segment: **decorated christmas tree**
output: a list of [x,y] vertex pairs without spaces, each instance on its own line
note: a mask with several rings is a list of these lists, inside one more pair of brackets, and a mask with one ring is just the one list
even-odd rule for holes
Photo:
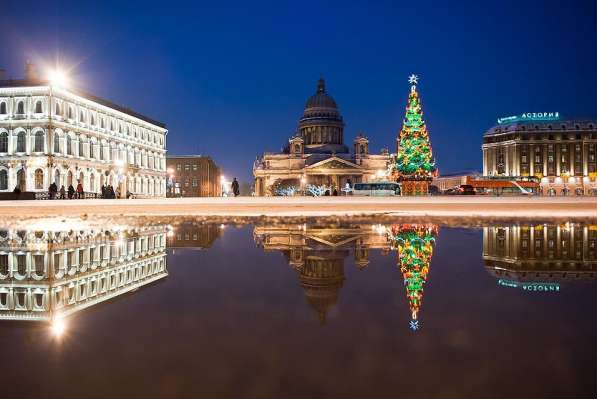
[[433,225],[407,225],[392,225],[391,233],[391,237],[395,247],[398,251],[398,259],[401,272],[403,276],[408,300],[411,313],[410,328],[416,331],[419,327],[418,314],[420,310],[423,294],[423,287],[427,279],[437,232],[437,226]]
[[419,78],[415,75],[410,75],[409,80],[411,88],[406,109],[405,117],[401,131],[398,138],[397,154],[394,167],[394,174],[398,181],[402,183],[402,195],[423,195],[428,193],[428,186],[436,170],[434,159],[427,129],[423,118],[420,99],[416,86]]

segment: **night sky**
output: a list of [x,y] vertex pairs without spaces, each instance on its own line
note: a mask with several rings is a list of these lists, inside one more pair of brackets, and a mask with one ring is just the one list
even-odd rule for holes
[[12,77],[23,77],[23,63],[29,59],[41,68],[59,58],[62,64],[73,68],[71,75],[75,85],[168,124],[168,150],[170,154],[210,154],[229,177],[236,176],[245,181],[251,178],[252,160],[264,151],[278,151],[295,131],[306,100],[314,91],[320,74],[326,79],[328,92],[335,98],[346,123],[345,142],[351,147],[354,136],[361,131],[369,136],[371,152],[388,146],[394,152],[396,135],[402,123],[408,90],[407,76],[413,72],[421,76],[419,87],[435,157],[441,173],[481,168],[481,138],[484,131],[495,124],[496,118],[526,112],[558,111],[569,119],[597,117],[596,101],[597,85],[597,9],[590,1],[542,2],[477,1],[464,3],[413,1],[409,3],[360,1],[231,2],[117,1],[0,1],[0,66]]

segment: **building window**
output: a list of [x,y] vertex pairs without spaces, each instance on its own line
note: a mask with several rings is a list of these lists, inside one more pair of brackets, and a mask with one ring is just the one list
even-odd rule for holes
[[1,134],[0,132],[0,152],[3,153],[7,153],[8,151],[8,135],[6,132],[2,132]]
[[60,105],[57,103],[55,106],[55,115],[60,115]]
[[67,134],[66,139],[66,147],[67,145],[66,151],[67,155],[73,155],[72,150],[72,139],[69,134],[68,136]]
[[177,164],[176,168],[179,172],[181,169],[181,164]]
[[69,119],[73,119],[73,108],[69,106],[68,111],[68,117]]
[[24,114],[24,103],[23,101],[19,101],[17,107],[17,114]]
[[58,134],[55,134],[54,137],[54,153],[60,153],[60,138]]
[[41,101],[37,101],[35,107],[35,113],[39,114],[43,112],[42,106],[42,102]]
[[193,164],[193,171],[197,171],[198,167],[197,164]]
[[79,157],[83,157],[84,155],[84,143],[82,139],[80,137],[79,139],[79,143],[78,148],[79,154],[78,152]]
[[190,165],[189,164],[185,164],[185,171],[190,171]]
[[34,140],[34,152],[43,152],[44,150],[44,133],[41,131],[39,131],[35,133]]
[[4,102],[0,103],[0,114],[4,115],[7,114],[7,109],[6,104],[7,103]]
[[8,177],[7,170],[0,170],[0,190],[7,190],[8,188]]
[[43,189],[43,183],[44,177],[43,170],[41,169],[37,169],[35,172],[35,189]]
[[82,110],[80,113],[80,119],[79,117],[80,122],[84,122],[84,113]]
[[193,179],[192,184],[193,187],[197,187],[197,179]]
[[25,132],[22,131],[17,134],[17,141],[16,148],[16,152],[25,152],[26,150],[26,137]]

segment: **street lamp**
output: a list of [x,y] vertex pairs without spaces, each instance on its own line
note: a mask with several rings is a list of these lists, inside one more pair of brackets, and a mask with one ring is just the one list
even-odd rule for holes
[[169,168],[167,169],[168,179],[168,183],[167,183],[170,194],[173,198],[175,195],[175,183],[174,181],[175,173],[173,168]]
[[50,72],[49,77],[50,84],[53,86],[65,88],[68,87],[69,82],[67,76],[65,72],[59,69],[57,69]]

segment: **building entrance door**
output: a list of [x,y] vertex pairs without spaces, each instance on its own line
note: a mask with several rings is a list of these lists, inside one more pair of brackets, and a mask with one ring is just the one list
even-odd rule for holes
[[26,180],[25,173],[24,169],[20,169],[17,173],[17,186],[21,191],[22,192],[26,191]]

